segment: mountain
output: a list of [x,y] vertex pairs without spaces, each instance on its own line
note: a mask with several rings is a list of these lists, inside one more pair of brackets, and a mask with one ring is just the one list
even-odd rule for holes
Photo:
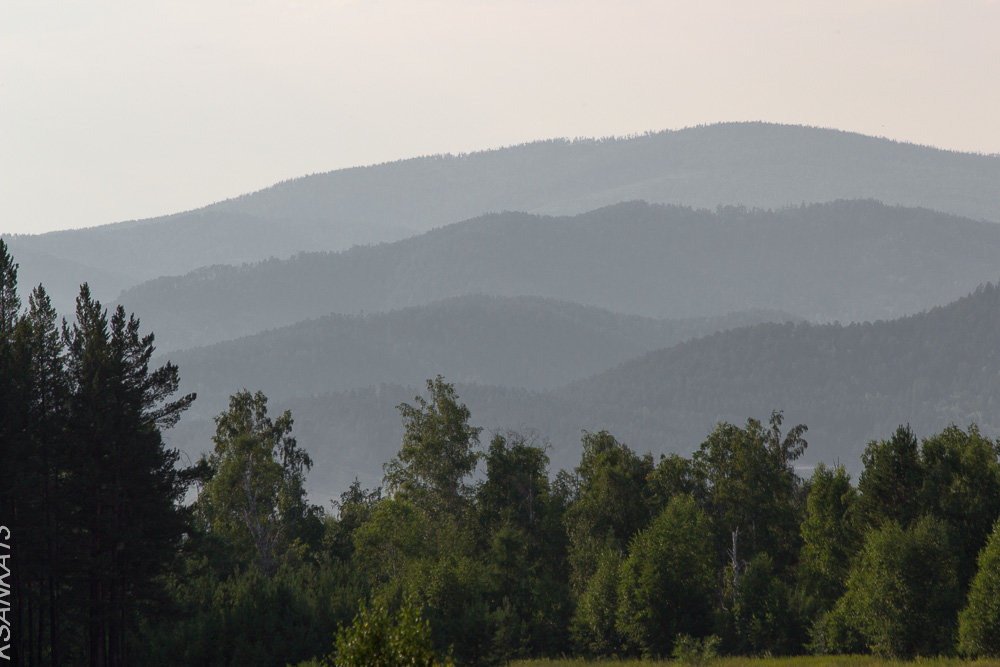
[[[179,275],[203,266],[285,258],[302,251],[337,251],[360,245],[396,240],[489,212],[516,210],[544,214],[573,215],[631,199],[709,208],[725,203],[770,208],[840,199],[874,198],[887,203],[929,208],[975,219],[1000,220],[1000,157],[951,152],[828,129],[758,123],[729,123],[606,140],[546,141],[472,154],[431,156],[298,178],[196,210],[150,219],[40,235],[5,237],[17,257],[31,257],[36,275],[57,276],[60,263],[70,262],[117,276],[96,296],[109,301],[123,288],[164,275]],[[46,281],[59,307],[73,301],[79,277]]]
[[154,280],[122,293],[121,303],[140,314],[164,351],[207,344],[297,322],[324,313],[353,313],[394,310],[470,293],[510,296],[531,295],[576,302],[621,313],[669,319],[714,316],[751,309],[785,310],[814,321],[859,321],[897,317],[947,302],[996,277],[1000,252],[1000,225],[960,218],[927,210],[888,206],[871,201],[844,201],[771,211],[729,207],[713,211],[630,202],[571,217],[550,217],[517,213],[491,214],[401,241],[337,253],[314,253],[238,267],[209,267],[184,276]]
[[[975,421],[988,436],[1000,435],[1000,288],[990,284],[948,305],[900,319],[852,325],[763,324],[726,331],[651,352],[602,373],[550,391],[460,383],[456,390],[472,412],[472,422],[493,431],[509,428],[535,434],[540,442],[547,442],[554,469],[571,467],[579,463],[581,430],[608,430],[638,451],[692,453],[720,419],[740,424],[752,416],[765,421],[772,410],[784,410],[786,425],[806,423],[809,446],[800,464],[843,462],[854,474],[860,470],[860,455],[869,439],[889,437],[897,425],[909,423],[922,437],[939,431],[952,422],[963,427]],[[398,451],[402,427],[395,406],[419,393],[419,386],[385,385],[280,401],[280,406],[292,409],[299,439],[316,461],[310,493],[337,495],[356,475],[368,486],[380,480],[382,464]],[[194,419],[182,424],[171,440],[190,451],[207,445],[210,423]]]
[[573,384],[557,393],[561,399],[602,409],[623,421],[654,411],[663,422],[692,425],[687,438],[697,438],[697,425],[721,420],[741,420],[749,415],[765,416],[771,409],[784,409],[789,419],[809,425],[811,446],[808,456],[811,461],[840,459],[855,468],[867,439],[885,436],[899,424],[908,423],[925,435],[952,423],[964,426],[973,421],[993,433],[1000,431],[1000,339],[1000,288],[989,284],[963,299],[921,314],[892,321],[849,325],[767,324],[717,334],[646,355],[597,376]]
[[441,373],[452,381],[526,388],[537,390],[554,388],[612,367],[645,352],[724,329],[763,322],[794,320],[795,316],[771,311],[756,311],[720,317],[670,321],[622,315],[592,307],[536,297],[496,297],[470,295],[386,313],[359,315],[331,315],[235,340],[170,354],[170,359],[181,368],[182,393],[196,392],[200,397],[192,412],[211,417],[226,407],[228,396],[241,387],[261,389],[270,397],[281,400],[383,384],[419,385],[426,379]]

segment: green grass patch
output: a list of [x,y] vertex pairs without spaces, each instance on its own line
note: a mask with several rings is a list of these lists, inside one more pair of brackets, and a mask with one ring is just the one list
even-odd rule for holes
[[[879,659],[873,656],[855,656],[802,656],[774,658],[722,657],[713,659],[708,663],[714,667],[789,667],[801,665],[808,667],[882,667],[892,665],[918,665],[930,667],[956,667],[968,665],[976,665],[982,667],[1000,667],[1000,660],[983,660],[972,662],[958,658],[924,658],[911,661],[899,661]],[[559,659],[555,660],[532,660],[511,662],[511,667],[582,667],[587,665],[651,667],[684,664],[674,661],[614,660],[590,661],[580,659]]]

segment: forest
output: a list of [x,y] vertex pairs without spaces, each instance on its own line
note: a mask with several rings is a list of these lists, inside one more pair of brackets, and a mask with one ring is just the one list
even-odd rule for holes
[[841,462],[796,468],[807,447],[807,426],[786,424],[780,405],[740,423],[719,422],[688,455],[639,453],[605,430],[583,431],[576,466],[552,471],[545,443],[514,431],[483,432],[452,384],[440,375],[427,380],[425,392],[397,406],[404,433],[378,487],[365,488],[357,481],[327,509],[310,503],[303,484],[313,458],[297,443],[292,413],[270,414],[264,393],[239,388],[217,417],[208,453],[193,462],[165,444],[163,435],[196,398],[178,394],[180,370],[171,363],[153,365],[154,337],[120,306],[109,311],[82,286],[72,321],[61,320],[41,284],[22,303],[17,290],[17,263],[0,240],[0,516],[10,555],[0,555],[0,595],[13,602],[0,627],[0,648],[18,664],[267,665],[304,664],[496,664],[527,657],[669,656],[691,646],[737,656],[866,653],[897,658],[937,655],[1000,656],[1000,443],[982,435],[976,425],[948,425],[922,438],[905,424],[864,445],[856,481]]

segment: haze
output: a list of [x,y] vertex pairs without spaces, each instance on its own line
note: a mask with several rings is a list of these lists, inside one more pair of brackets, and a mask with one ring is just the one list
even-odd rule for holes
[[611,3],[594,0],[511,0],[345,1],[91,2],[6,0],[0,12],[0,232],[31,233],[147,217],[196,207],[298,175],[425,154],[471,151],[549,137],[619,135],[729,120],[760,120],[831,127],[963,151],[1000,153],[1000,41],[995,39],[1000,3],[983,0],[955,2],[878,1],[794,2],[790,1],[681,3],[644,0]]

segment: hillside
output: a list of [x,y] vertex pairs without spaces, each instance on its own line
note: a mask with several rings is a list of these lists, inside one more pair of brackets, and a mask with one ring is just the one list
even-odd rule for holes
[[192,412],[209,417],[225,408],[228,396],[241,387],[261,388],[271,398],[282,400],[389,383],[418,386],[427,378],[442,374],[456,382],[519,387],[536,390],[550,389],[607,369],[643,353],[720,330],[762,322],[794,320],[794,316],[770,311],[740,313],[724,317],[666,321],[618,314],[591,307],[535,297],[506,298],[471,295],[396,311],[361,316],[333,315],[231,341],[170,354],[171,360],[182,368],[182,393],[197,392],[200,397]]
[[238,267],[211,267],[181,277],[156,279],[123,293],[121,303],[141,314],[164,351],[227,340],[324,314],[388,311],[470,293],[510,296],[531,295],[570,301],[623,313],[659,318],[709,317],[751,309],[785,310],[814,321],[860,321],[898,317],[953,300],[986,281],[995,279],[1000,251],[1000,225],[949,216],[924,209],[891,207],[870,201],[845,201],[771,211],[728,208],[712,211],[631,202],[572,217],[545,217],[519,213],[494,214],[452,225],[403,241],[330,254],[314,253]]
[[[799,463],[842,462],[856,474],[866,441],[887,436],[900,424],[910,423],[919,435],[938,431],[951,422],[963,426],[974,420],[987,434],[1000,435],[1000,350],[995,333],[1000,329],[1000,287],[988,286],[950,304],[920,314],[891,321],[848,325],[764,324],[721,332],[646,354],[603,373],[548,392],[460,383],[457,391],[472,411],[472,422],[491,430],[510,428],[534,434],[548,444],[554,470],[578,464],[580,431],[607,429],[639,451],[691,453],[720,420],[742,423],[751,415],[765,420],[772,409],[783,409],[787,423],[807,423],[809,447]],[[399,449],[401,426],[395,406],[419,393],[421,385],[388,384],[277,402],[293,410],[298,436],[317,462],[311,493],[336,495],[357,475],[369,486],[381,478],[381,465]],[[209,422],[189,418],[171,437],[191,453],[205,447],[212,429]]]
[[[891,204],[924,207],[971,218],[1000,221],[1000,157],[957,153],[832,130],[758,123],[729,123],[608,140],[547,141],[464,155],[439,155],[302,177],[189,212],[86,229],[7,238],[15,254],[38,263],[29,268],[35,275],[58,276],[60,264],[71,262],[117,276],[98,296],[109,301],[123,288],[160,276],[181,274],[207,265],[252,262],[272,257],[285,258],[302,251],[338,251],[356,245],[396,240],[485,213],[506,210],[568,215],[634,199],[712,208],[721,203],[770,208],[840,199],[874,198]],[[46,281],[58,305],[72,302],[80,277]]]
[[1000,432],[997,409],[1000,404],[1000,288],[990,284],[957,301],[921,314],[892,321],[849,325],[767,324],[724,332],[648,354],[592,378],[578,382],[556,392],[562,400],[585,405],[623,424],[653,413],[660,420],[687,430],[686,441],[694,443],[705,424],[721,420],[742,420],[749,415],[765,416],[773,409],[784,409],[789,419],[810,426],[810,449],[805,459],[814,462],[839,460],[857,466],[865,442],[907,422],[921,433],[939,430],[951,422],[963,426],[974,421],[991,433]]

